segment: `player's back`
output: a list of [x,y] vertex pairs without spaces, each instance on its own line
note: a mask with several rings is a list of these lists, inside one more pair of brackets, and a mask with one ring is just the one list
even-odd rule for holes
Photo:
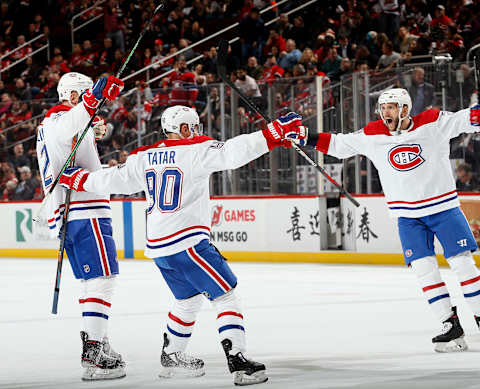
[[147,200],[147,230],[146,255],[153,257],[165,256],[176,253],[194,245],[203,239],[209,238],[210,229],[209,180],[210,172],[202,167],[202,156],[207,148],[211,147],[216,142],[208,137],[202,136],[191,139],[162,141],[148,147],[140,148],[137,152],[144,171],[145,189]]

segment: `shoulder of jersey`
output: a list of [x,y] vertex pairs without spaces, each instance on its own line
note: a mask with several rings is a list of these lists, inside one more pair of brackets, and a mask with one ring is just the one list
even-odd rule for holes
[[133,155],[150,149],[183,146],[193,145],[203,143],[207,141],[213,141],[216,139],[203,135],[199,136],[190,139],[172,140],[162,140],[151,145],[142,146],[138,148],[133,150],[129,155]]
[[422,126],[436,121],[439,117],[441,111],[434,109],[429,109],[417,115],[412,118],[414,124],[413,127],[408,131],[412,131]]
[[56,113],[67,111],[69,111],[72,107],[66,105],[60,104],[55,106],[54,106],[48,110],[48,111],[45,116],[45,118],[47,118]]
[[365,135],[391,135],[390,132],[381,119],[376,121],[373,121],[368,123],[363,129],[363,131]]

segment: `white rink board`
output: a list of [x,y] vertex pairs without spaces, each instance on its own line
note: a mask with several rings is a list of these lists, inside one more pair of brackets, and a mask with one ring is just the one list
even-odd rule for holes
[[[390,217],[385,201],[385,198],[381,195],[376,196],[360,196],[356,197],[360,204],[360,207],[356,208],[344,196],[341,200],[341,205],[344,224],[343,228],[344,236],[344,246],[346,250],[368,253],[401,253],[402,251],[400,240],[398,234],[397,219]],[[480,195],[460,195],[459,200],[480,200]],[[438,254],[444,253],[441,245],[435,237],[435,252]],[[353,223],[351,223],[351,229],[347,234],[348,214],[353,218]],[[365,221],[365,211],[367,212],[368,227],[371,231],[366,232]],[[372,236],[372,231],[377,237]]]

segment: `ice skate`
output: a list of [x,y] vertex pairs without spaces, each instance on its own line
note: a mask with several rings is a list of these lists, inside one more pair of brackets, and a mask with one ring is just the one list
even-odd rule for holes
[[432,341],[435,345],[435,351],[444,353],[451,352],[457,352],[466,351],[468,347],[464,339],[464,333],[463,329],[460,324],[459,319],[457,315],[457,311],[456,307],[452,307],[453,313],[451,317],[443,322],[443,326],[442,333],[432,339]]
[[204,363],[201,359],[191,356],[179,351],[167,354],[164,350],[170,342],[166,333],[164,333],[164,341],[161,358],[161,368],[159,376],[164,378],[181,377],[199,377],[205,375]]
[[240,352],[234,355],[230,354],[232,347],[232,342],[228,339],[224,339],[221,343],[226,355],[229,369],[234,378],[234,384],[238,386],[243,386],[257,384],[266,382],[268,378],[265,373],[265,365],[263,364],[246,359],[242,353]]
[[90,381],[93,380],[104,380],[122,378],[126,376],[126,372],[125,370],[126,364],[123,360],[120,354],[116,353],[111,347],[106,337],[102,342],[90,340],[89,341],[87,332],[82,331],[81,336],[83,347],[81,361],[82,366],[84,369],[82,380]]

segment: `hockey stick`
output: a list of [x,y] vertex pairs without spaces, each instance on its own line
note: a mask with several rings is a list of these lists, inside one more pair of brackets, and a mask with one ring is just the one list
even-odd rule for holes
[[[34,220],[38,220],[40,215],[43,213],[47,200],[57,185],[60,178],[63,174],[65,170],[69,165],[73,157],[82,141],[88,132],[91,125],[95,117],[97,112],[102,108],[106,101],[106,97],[103,97],[82,133],[63,166],[44,198],[40,207],[37,213],[37,217],[34,217]],[[163,0],[156,8],[153,13],[130,52],[123,64],[117,73],[115,77],[119,78],[125,69],[130,59],[134,53],[141,40],[145,34],[149,27],[154,17],[158,11],[164,7],[166,0]]]
[[[60,244],[58,256],[57,270],[54,291],[52,310],[52,314],[57,314],[60,283],[62,268],[67,227],[69,209],[71,194],[71,190],[69,189],[66,194],[62,228],[62,233],[60,239]],[[58,183],[60,178],[68,166],[73,164],[75,160],[75,154],[80,144],[88,132],[97,112],[102,108],[106,101],[105,96],[100,102],[81,135],[75,143],[69,156],[66,161],[43,200],[41,205],[34,220],[39,220],[43,212],[49,197]],[[141,32],[135,44],[119,70],[116,76],[118,79],[124,71],[130,59],[136,50],[139,44],[152,22],[154,17],[158,12],[160,10],[164,8],[167,0],[163,0],[155,9],[148,22]]]
[[[237,87],[235,85],[226,74],[226,63],[229,41],[223,40],[219,42],[217,60],[217,72],[222,81],[228,85],[232,89],[236,91],[249,108],[258,113],[267,123],[272,122],[272,119],[266,114],[247,96]],[[298,154],[300,154],[309,164],[313,166],[329,181],[336,187],[339,189],[340,193],[345,195],[347,199],[351,201],[356,207],[360,206],[359,202],[339,184],[319,165],[314,161],[296,144],[292,141],[292,146]]]

